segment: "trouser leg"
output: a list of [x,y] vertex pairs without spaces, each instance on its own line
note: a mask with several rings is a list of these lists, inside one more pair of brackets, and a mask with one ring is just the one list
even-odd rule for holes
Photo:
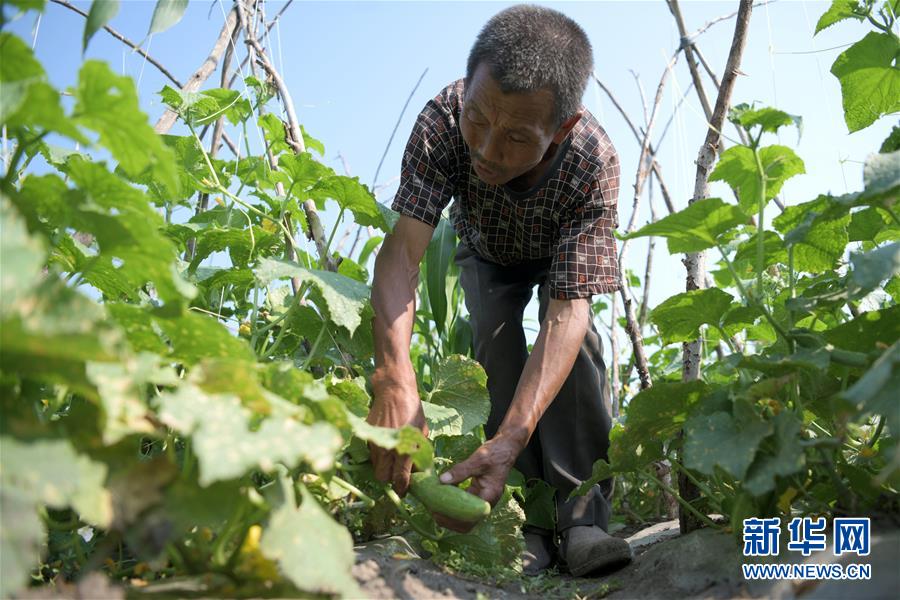
[[[557,489],[558,532],[577,525],[597,525],[605,530],[608,526],[612,480],[603,481],[584,496],[567,501],[568,493],[591,475],[593,463],[600,458],[608,459],[609,434],[611,426],[609,393],[601,339],[592,322],[570,373],[554,401],[546,411],[528,445],[520,455],[515,466],[527,479],[542,479]],[[539,284],[539,319],[543,320],[548,303],[547,274],[549,270],[549,259],[504,267],[481,259],[461,243],[457,250],[456,260],[473,331],[473,346],[476,359],[485,369],[492,408],[485,430],[488,439],[495,434],[512,400],[528,356],[522,321],[524,310],[530,299],[534,285]]]
[[[522,321],[525,307],[530,301],[538,272],[531,265],[502,266],[486,261],[475,254],[462,243],[457,249],[455,261],[460,268],[460,280],[472,328],[474,356],[487,373],[487,386],[491,401],[491,409],[485,432],[488,439],[495,435],[511,403],[528,355]],[[515,467],[528,479],[543,478],[541,457],[538,441],[534,438],[516,460]]]
[[[567,501],[569,493],[591,475],[593,462],[602,458],[608,460],[609,434],[611,427],[611,407],[607,382],[606,368],[602,353],[602,342],[591,317],[590,325],[570,373],[556,397],[539,422],[537,434],[541,448],[544,479],[557,489],[558,532],[579,525],[596,525],[606,530],[608,526],[613,480],[607,479],[594,486],[586,495]],[[548,285],[544,281],[539,288],[539,319],[543,322],[548,303]]]

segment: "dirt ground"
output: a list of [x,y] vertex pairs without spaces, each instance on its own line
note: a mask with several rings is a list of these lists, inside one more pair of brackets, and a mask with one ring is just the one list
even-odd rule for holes
[[[700,530],[684,536],[680,535],[677,521],[666,521],[635,531],[623,530],[615,534],[630,541],[635,555],[634,562],[619,571],[594,578],[576,578],[553,572],[530,578],[524,577],[499,587],[447,572],[429,561],[412,557],[410,548],[402,538],[391,538],[357,548],[357,564],[353,570],[366,598],[415,600],[438,598],[482,599],[537,598],[685,599],[716,598],[834,599],[838,600],[893,599],[900,597],[900,531],[881,532],[873,537],[871,555],[865,558],[853,557],[852,561],[872,564],[872,579],[868,581],[749,582],[744,579],[740,566],[743,560],[740,547],[731,535],[710,530]],[[811,558],[810,562],[848,562],[827,552]],[[802,562],[795,556],[785,555],[779,562]]]

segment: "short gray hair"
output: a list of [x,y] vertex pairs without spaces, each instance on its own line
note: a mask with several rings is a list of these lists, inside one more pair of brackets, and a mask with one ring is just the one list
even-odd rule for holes
[[466,82],[471,81],[479,64],[485,63],[504,93],[525,92],[547,89],[555,96],[554,118],[557,126],[575,114],[581,106],[581,99],[593,69],[592,49],[586,33],[576,22],[556,10],[532,5],[516,5],[494,15],[481,30],[470,52],[467,63]]

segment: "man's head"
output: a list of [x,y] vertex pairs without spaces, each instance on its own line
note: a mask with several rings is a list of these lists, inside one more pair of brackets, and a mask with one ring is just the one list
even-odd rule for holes
[[491,184],[504,183],[529,171],[540,163],[551,143],[561,143],[580,118],[581,99],[593,66],[591,46],[582,28],[563,14],[548,8],[520,4],[502,11],[490,19],[478,36],[468,58],[463,116],[461,130],[481,178]]

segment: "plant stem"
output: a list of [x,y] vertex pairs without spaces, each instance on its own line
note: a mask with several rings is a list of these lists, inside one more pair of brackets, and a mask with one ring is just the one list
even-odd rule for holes
[[12,184],[18,175],[19,169],[18,164],[28,147],[38,142],[50,133],[45,131],[30,141],[26,142],[19,140],[8,167],[7,171],[0,185],[0,189],[7,190]]
[[327,328],[327,321],[323,323],[322,328],[319,333],[309,354],[304,362],[302,370],[307,370],[317,351],[322,339]]
[[766,177],[759,152],[758,140],[753,149],[760,189],[758,199],[757,245],[757,294],[758,298],[761,303],[765,301],[762,281],[764,265],[764,209],[766,201]]
[[716,325],[716,328],[732,352],[733,353],[739,353],[732,342],[730,337],[724,329],[720,326]]
[[437,542],[441,539],[423,528],[414,521],[396,492],[387,485],[384,490],[385,494],[395,506],[402,519],[405,521],[420,535],[425,538]]
[[738,289],[742,296],[749,304],[757,306],[762,310],[764,316],[778,333],[786,340],[790,343],[791,339],[785,330],[777,323],[769,312],[765,304],[757,301],[749,296],[746,289],[741,282],[739,277],[732,264],[721,245],[717,244],[717,246],[727,267],[733,278]]
[[885,419],[883,416],[879,416],[879,421],[875,431],[872,437],[867,444],[872,449],[879,438],[882,432],[884,425]]
[[896,225],[900,226],[900,217],[894,212],[890,206],[885,205],[880,208],[884,208],[889,214],[892,218]]
[[666,491],[679,502],[680,505],[706,525],[714,529],[720,529],[720,527],[716,524],[707,516],[703,514],[688,502],[681,497],[676,490],[665,484],[653,475],[647,472],[640,472],[639,475],[647,478]]
[[328,241],[325,244],[325,248],[331,253],[331,243],[334,241],[334,237],[337,232],[338,227],[340,226],[341,222],[344,218],[344,211],[341,211],[338,215],[334,222],[334,227],[331,228],[331,233],[328,237]]
[[366,504],[366,506],[371,507],[375,505],[375,501],[370,497],[355,486],[349,482],[335,475],[334,474],[330,480],[354,495]]

